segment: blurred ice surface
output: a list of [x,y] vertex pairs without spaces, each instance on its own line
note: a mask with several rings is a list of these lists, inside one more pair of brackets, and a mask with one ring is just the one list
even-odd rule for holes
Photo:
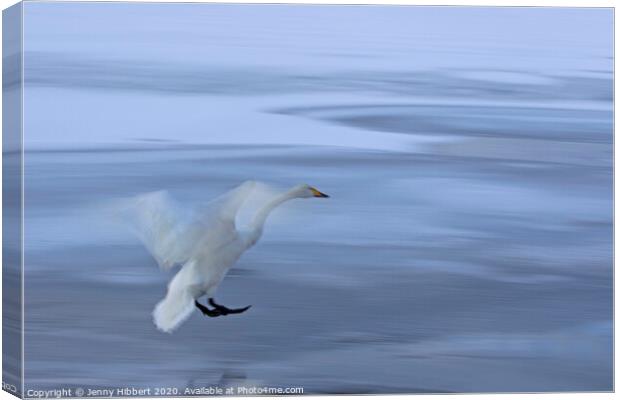
[[[160,385],[260,384],[305,387],[307,392],[354,393],[388,392],[612,390],[612,11],[608,9],[263,6],[178,4],[26,3],[25,41],[26,246],[26,384],[28,388],[153,386]],[[138,241],[112,222],[105,206],[115,199],[164,188],[191,206],[206,201],[246,179],[266,180],[283,188],[304,181],[333,196],[327,201],[295,201],[275,213],[260,244],[243,257],[224,284],[218,299],[229,306],[254,304],[244,316],[204,320],[198,313],[173,336],[160,334],[151,324],[149,312],[164,292],[168,276],[159,272]]]

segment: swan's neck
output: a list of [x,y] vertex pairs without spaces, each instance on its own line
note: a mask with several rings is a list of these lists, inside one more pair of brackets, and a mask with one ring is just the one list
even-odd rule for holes
[[250,226],[250,230],[248,235],[247,242],[248,247],[254,245],[262,235],[263,229],[267,218],[274,209],[283,203],[294,198],[298,197],[295,188],[277,196],[270,201],[257,212]]

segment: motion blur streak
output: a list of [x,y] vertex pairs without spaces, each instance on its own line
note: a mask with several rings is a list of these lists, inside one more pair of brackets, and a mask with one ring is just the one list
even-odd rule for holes
[[[25,3],[26,283],[26,386],[33,389],[52,389],[61,384],[104,387],[154,386],[203,387],[211,384],[303,388],[305,393],[612,390],[612,10],[606,9],[269,6],[179,4]],[[167,280],[138,241],[114,224],[103,210],[115,199],[164,188],[189,205],[206,201],[247,179],[261,179],[281,188],[308,181],[331,195],[330,201],[286,205],[269,220],[261,244],[244,255],[224,283],[219,300],[226,305],[254,304],[252,310],[236,318],[204,319],[196,313],[172,336],[155,331],[149,317],[152,305],[163,296]]]

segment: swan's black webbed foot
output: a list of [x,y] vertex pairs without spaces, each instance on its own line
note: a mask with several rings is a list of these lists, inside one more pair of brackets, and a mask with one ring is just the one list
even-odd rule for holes
[[201,304],[196,300],[195,301],[195,306],[205,315],[209,317],[216,317],[222,315],[223,315],[220,311],[216,309],[212,310]]
[[241,308],[231,309],[216,303],[214,299],[215,298],[209,298],[209,304],[218,312],[222,315],[235,314],[239,314],[244,312],[248,310],[251,306],[251,305]]

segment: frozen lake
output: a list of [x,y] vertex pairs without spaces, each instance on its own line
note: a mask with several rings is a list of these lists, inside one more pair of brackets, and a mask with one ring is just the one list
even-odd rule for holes
[[[487,391],[606,390],[611,388],[612,270],[611,170],[609,153],[581,154],[574,163],[435,154],[405,153],[294,146],[209,146],[184,149],[48,152],[27,155],[26,352],[28,387],[53,387],[61,382],[106,387],[164,384],[177,387],[259,383],[274,386],[302,386],[309,392]],[[244,315],[213,319],[196,314],[172,336],[158,332],[151,323],[150,311],[164,293],[168,275],[160,272],[144,248],[120,226],[106,220],[103,198],[114,198],[165,188],[188,205],[209,199],[244,179],[265,177],[281,187],[307,181],[333,196],[326,201],[296,200],[275,213],[260,244],[245,255],[220,289],[219,301],[232,306],[253,305]],[[578,161],[591,155],[596,163]]]
[[[612,391],[612,67],[610,11],[540,13],[470,10],[461,15],[469,33],[459,36],[455,24],[434,34],[406,21],[453,21],[459,10],[395,11],[355,12],[358,19],[339,26],[341,8],[310,7],[318,21],[300,29],[304,10],[275,6],[271,25],[253,17],[256,10],[219,7],[188,14],[187,4],[161,13],[151,4],[142,12],[110,6],[94,17],[91,8],[68,5],[51,9],[44,3],[27,6],[38,30],[27,31],[25,113],[26,279],[25,388],[60,388],[174,387],[251,386],[303,387],[306,393]],[[305,182],[332,196],[325,200],[295,200],[274,213],[259,244],[244,255],[217,292],[219,302],[232,307],[254,305],[246,314],[206,319],[197,312],[171,336],[157,331],[151,321],[151,309],[163,297],[170,274],[162,273],[137,239],[108,213],[110,204],[121,198],[163,188],[189,206],[205,202],[249,178],[284,188]],[[57,22],[91,15],[80,28]],[[165,13],[169,30],[152,37]],[[488,36],[504,23],[506,29],[495,42]],[[577,23],[593,28],[579,37]],[[519,37],[520,22],[528,21],[528,30]],[[556,36],[539,40],[554,25]],[[136,32],[131,27],[138,14],[142,25]],[[355,24],[370,20],[367,32]]]

